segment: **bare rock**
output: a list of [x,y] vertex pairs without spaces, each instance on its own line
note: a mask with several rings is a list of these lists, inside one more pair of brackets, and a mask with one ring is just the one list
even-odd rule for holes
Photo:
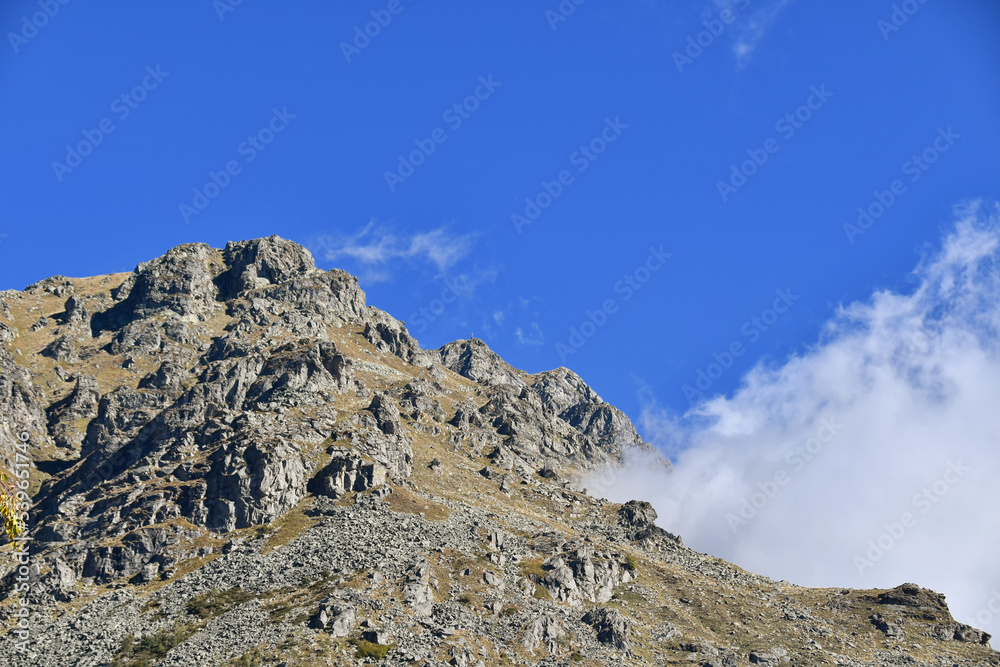
[[430,582],[430,565],[425,558],[419,557],[408,572],[403,590],[404,601],[412,608],[416,616],[429,616],[433,613],[434,592]]
[[874,627],[883,632],[888,637],[900,637],[904,634],[898,622],[890,621],[888,618],[881,614],[874,614],[870,616],[870,621]]
[[346,637],[353,632],[357,622],[356,607],[331,597],[322,602],[318,612],[310,621],[310,627],[323,630],[335,637]]
[[495,353],[481,340],[474,338],[462,341],[457,341],[447,344],[436,351],[444,367],[478,383],[497,386],[508,385],[518,388],[524,387],[525,383],[517,371]]
[[224,262],[228,268],[215,279],[220,299],[227,300],[243,296],[248,292],[280,284],[296,278],[307,277],[320,273],[310,252],[305,247],[273,235],[265,238],[228,243],[222,253]]
[[617,610],[598,607],[587,612],[581,620],[593,628],[599,642],[613,646],[618,649],[624,651],[630,651],[630,627],[627,618]]
[[566,634],[563,624],[555,615],[545,614],[537,617],[528,623],[524,630],[521,641],[522,645],[528,650],[534,652],[539,646],[543,646],[551,653],[555,651],[558,641]]

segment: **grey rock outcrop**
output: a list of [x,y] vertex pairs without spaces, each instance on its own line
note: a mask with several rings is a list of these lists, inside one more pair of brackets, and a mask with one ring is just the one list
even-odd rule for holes
[[473,338],[468,340],[452,342],[438,349],[437,353],[443,366],[475,382],[495,386],[508,386],[520,388],[525,386],[525,382],[517,371],[495,353],[481,340]]
[[574,606],[580,606],[586,602],[595,603],[602,603],[610,600],[616,587],[633,579],[631,573],[619,563],[615,555],[608,552],[596,553],[593,547],[585,544],[566,544],[566,548],[572,548],[561,556],[554,557],[548,562],[549,570],[541,583],[549,592],[553,599]]
[[323,630],[335,637],[346,637],[353,632],[357,623],[356,607],[346,603],[336,598],[329,598],[321,604],[318,613],[310,620],[310,627]]
[[218,291],[213,281],[214,276],[222,267],[218,252],[204,244],[197,243],[178,246],[159,258],[140,264],[131,276],[122,283],[112,295],[117,302],[110,310],[95,314],[91,319],[95,334],[108,329],[118,329],[130,322],[158,313],[164,312],[183,317],[203,318],[218,308],[217,303]]
[[95,375],[77,375],[74,388],[65,398],[50,405],[47,411],[47,425],[49,433],[57,446],[78,451],[81,447],[85,432],[79,428],[80,422],[91,420],[97,416],[101,396],[99,386]]
[[565,629],[560,619],[550,614],[544,614],[530,621],[525,628],[521,643],[528,650],[533,652],[540,646],[544,646],[550,653],[554,652],[558,641],[565,636]]
[[617,610],[599,607],[591,610],[582,618],[583,622],[593,627],[599,642],[611,645],[622,651],[630,651],[630,627],[627,618]]
[[403,588],[403,595],[405,601],[417,616],[429,616],[433,613],[434,599],[434,591],[431,584],[430,565],[426,558],[420,556],[407,572],[405,584]]
[[369,461],[350,449],[334,447],[331,451],[331,461],[311,480],[309,491],[336,499],[349,492],[362,492],[382,486],[387,481],[387,468],[377,461]]
[[214,279],[221,300],[234,299],[252,291],[283,283],[296,278],[307,277],[321,273],[315,266],[314,259],[309,251],[295,243],[275,236],[265,238],[228,243],[223,251],[222,258],[227,268]]

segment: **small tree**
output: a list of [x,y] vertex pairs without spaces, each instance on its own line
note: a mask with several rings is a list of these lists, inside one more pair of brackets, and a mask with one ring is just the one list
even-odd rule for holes
[[8,482],[8,478],[4,473],[0,472],[0,516],[2,516],[4,524],[4,529],[9,538],[13,540],[24,532],[25,526],[22,514],[18,509],[17,490],[13,483]]

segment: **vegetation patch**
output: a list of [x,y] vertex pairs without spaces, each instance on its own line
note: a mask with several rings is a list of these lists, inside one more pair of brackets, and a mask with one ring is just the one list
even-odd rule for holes
[[385,500],[390,509],[396,512],[412,514],[422,514],[427,521],[442,521],[448,518],[450,512],[446,507],[421,498],[409,490],[396,488]]
[[614,595],[614,599],[622,601],[632,605],[644,605],[648,602],[645,597],[639,593],[632,591],[623,591]]
[[253,598],[254,595],[238,587],[234,587],[222,592],[217,589],[213,589],[205,593],[200,594],[191,599],[186,606],[186,611],[203,619],[210,619],[221,615],[233,608]]
[[262,549],[262,554],[266,554],[273,550],[285,545],[319,522],[319,518],[308,516],[307,511],[312,507],[314,499],[307,498],[280,517],[272,526],[272,532]]
[[151,635],[147,635],[137,640],[135,636],[130,634],[124,639],[121,647],[111,663],[111,667],[151,667],[164,657],[172,649],[185,641],[197,631],[197,626],[185,623],[176,623],[173,627]]
[[254,649],[254,650],[231,660],[227,663],[227,667],[259,667],[264,664],[265,656],[259,649]]
[[632,554],[626,554],[624,563],[622,565],[624,569],[630,572],[636,571],[638,567],[638,563]]
[[532,578],[539,581],[546,576],[546,571],[543,564],[543,560],[539,558],[535,558],[533,559],[525,560],[521,565],[520,572],[521,576],[528,578]]
[[378,660],[384,659],[388,653],[393,647],[392,645],[383,645],[371,642],[361,639],[352,639],[348,642],[355,647],[356,651],[355,656],[360,659],[372,658]]

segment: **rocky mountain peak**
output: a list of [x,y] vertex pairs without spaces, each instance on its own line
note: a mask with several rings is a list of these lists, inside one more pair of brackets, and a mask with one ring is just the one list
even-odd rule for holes
[[444,345],[437,351],[443,366],[476,382],[488,385],[522,387],[526,385],[522,375],[488,347],[482,340],[472,338],[467,340],[460,340]]
[[311,253],[305,248],[295,243],[276,236],[239,242],[228,242],[221,256],[227,269],[215,278],[221,300],[229,300],[250,291],[282,283],[295,278],[310,276],[321,272],[316,266]]

